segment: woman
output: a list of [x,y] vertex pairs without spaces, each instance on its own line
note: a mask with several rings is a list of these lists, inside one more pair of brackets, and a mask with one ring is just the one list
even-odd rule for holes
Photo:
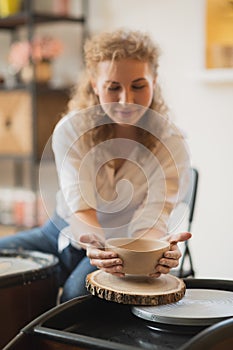
[[192,236],[188,232],[167,236],[170,213],[186,193],[189,163],[188,156],[183,137],[166,116],[167,109],[161,95],[157,80],[157,72],[159,51],[147,34],[135,31],[118,30],[111,33],[102,33],[87,41],[84,48],[86,71],[69,104],[69,112],[56,126],[53,136],[53,145],[60,187],[57,199],[57,209],[55,215],[42,227],[18,234],[13,237],[6,237],[0,241],[0,248],[19,248],[37,250],[58,256],[60,270],[58,274],[59,283],[63,286],[62,302],[86,293],[85,284],[86,275],[98,268],[123,278],[123,262],[116,254],[103,249],[105,239],[109,237],[122,236],[161,238],[171,242],[171,248],[162,258],[151,276],[155,278],[177,266],[181,255],[176,242],[188,240]]

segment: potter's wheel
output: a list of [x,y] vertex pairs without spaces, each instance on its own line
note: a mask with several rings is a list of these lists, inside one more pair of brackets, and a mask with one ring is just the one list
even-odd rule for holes
[[229,291],[206,289],[187,289],[183,299],[173,304],[156,306],[136,306],[132,307],[132,312],[137,316],[143,319],[157,323],[188,326],[206,326],[221,321],[226,318],[233,317],[233,293]]

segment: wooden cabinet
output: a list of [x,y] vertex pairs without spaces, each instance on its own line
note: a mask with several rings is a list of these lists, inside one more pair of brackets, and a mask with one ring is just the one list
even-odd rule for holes
[[25,156],[32,154],[32,134],[31,101],[31,97],[29,93],[24,91],[0,91],[0,107],[1,105],[0,114],[0,155],[10,156],[12,155]]
[[[43,89],[43,91],[37,93],[35,97],[36,111],[36,118],[34,119],[35,134],[33,134],[33,119],[32,100],[33,96],[27,91],[22,90],[16,91],[0,91],[0,140],[0,156],[9,157],[33,157],[34,161],[40,161],[44,148],[50,137],[56,124],[61,117],[62,112],[64,112],[68,101],[68,92],[61,90]],[[33,148],[33,141],[36,140],[35,147],[35,151]]]

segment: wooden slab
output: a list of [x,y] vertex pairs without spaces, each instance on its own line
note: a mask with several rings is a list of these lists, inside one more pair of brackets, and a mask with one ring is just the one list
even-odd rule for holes
[[122,278],[112,275],[101,270],[98,270],[86,276],[86,285],[87,289],[91,294],[107,300],[125,304],[142,305],[161,305],[179,301],[185,294],[186,286],[182,280],[170,274],[162,275],[158,278],[152,278],[145,276],[141,276],[129,275]]

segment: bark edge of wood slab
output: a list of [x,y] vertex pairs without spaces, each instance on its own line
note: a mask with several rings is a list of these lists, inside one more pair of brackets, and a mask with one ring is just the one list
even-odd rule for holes
[[86,280],[86,289],[93,295],[106,300],[119,303],[135,305],[146,305],[151,306],[162,305],[176,302],[180,300],[185,296],[186,286],[183,280],[170,274],[162,275],[158,278],[151,278],[144,276],[128,276],[121,278],[104,272],[104,271],[98,270],[87,275]]

